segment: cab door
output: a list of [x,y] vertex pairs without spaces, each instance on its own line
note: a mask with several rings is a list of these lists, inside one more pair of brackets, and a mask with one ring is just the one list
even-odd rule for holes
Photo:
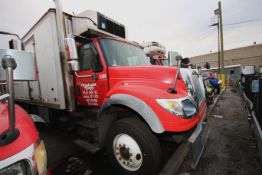
[[74,78],[75,84],[75,91],[77,103],[82,106],[88,106],[99,107],[101,106],[106,95],[108,91],[108,81],[106,65],[103,65],[98,50],[93,42],[78,42],[77,45],[79,61],[80,71],[76,73]]

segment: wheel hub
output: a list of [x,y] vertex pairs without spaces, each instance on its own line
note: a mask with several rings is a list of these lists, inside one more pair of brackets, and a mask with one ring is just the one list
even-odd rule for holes
[[129,148],[121,147],[119,151],[120,152],[120,156],[124,159],[127,160],[129,160],[131,156],[129,150]]
[[130,171],[134,171],[138,170],[141,166],[143,161],[142,153],[140,148],[138,144],[133,138],[126,134],[118,134],[115,138],[113,144],[113,148],[115,155],[116,158],[119,164],[124,168]]

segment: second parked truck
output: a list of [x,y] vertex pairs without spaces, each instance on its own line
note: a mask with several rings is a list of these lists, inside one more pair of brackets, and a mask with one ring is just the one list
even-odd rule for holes
[[[188,70],[181,71],[174,86],[177,71],[176,67],[159,66],[151,65],[141,46],[125,39],[126,35],[125,26],[97,12],[88,10],[74,16],[64,13],[56,13],[55,9],[50,9],[43,16],[22,39],[25,50],[34,52],[36,64],[36,81],[25,81],[18,83],[15,87],[17,101],[29,112],[41,116],[48,122],[70,121],[70,128],[74,128],[80,136],[76,143],[93,152],[105,147],[113,165],[123,174],[156,174],[159,170],[162,153],[159,138],[166,138],[170,141],[177,142],[188,139],[194,133],[196,138],[201,136],[201,123],[206,110],[206,106],[203,87],[201,78],[196,72]],[[68,128],[69,125],[62,125]]]

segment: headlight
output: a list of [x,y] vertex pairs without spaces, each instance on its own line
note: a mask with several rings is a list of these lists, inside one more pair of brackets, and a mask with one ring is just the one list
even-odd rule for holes
[[41,140],[39,144],[38,146],[37,144],[34,154],[34,159],[36,164],[37,170],[39,175],[43,175],[46,174],[47,158],[47,156],[45,146],[43,141]]
[[18,162],[12,165],[8,166],[8,167],[1,170],[0,171],[0,175],[26,175],[30,172],[27,171],[28,166],[26,166],[26,163],[22,161],[21,161],[19,162]]
[[191,118],[195,114],[197,110],[195,105],[190,99],[186,99],[181,102],[183,111],[184,113],[184,117],[187,118]]
[[174,99],[158,99],[155,101],[157,101],[160,106],[161,106],[166,110],[171,113],[175,115],[182,116],[183,116],[183,112],[181,104],[181,102]]
[[158,104],[164,108],[164,109],[173,114],[180,117],[185,118],[187,119],[192,117],[196,112],[197,111],[196,108],[195,104],[190,99],[186,98],[182,98],[180,99],[158,99],[156,100]]

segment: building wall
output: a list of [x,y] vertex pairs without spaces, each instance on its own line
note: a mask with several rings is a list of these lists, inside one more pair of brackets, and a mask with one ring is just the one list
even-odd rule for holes
[[[226,66],[239,64],[246,65],[256,65],[258,70],[259,65],[262,65],[262,44],[258,44],[260,45],[254,45],[246,47],[239,48],[228,50],[224,52],[224,65]],[[192,57],[190,59],[191,63],[196,64],[202,65],[203,63],[207,61],[208,62],[211,64],[211,67],[217,67],[218,65],[218,54],[217,52],[215,53],[208,54]]]

